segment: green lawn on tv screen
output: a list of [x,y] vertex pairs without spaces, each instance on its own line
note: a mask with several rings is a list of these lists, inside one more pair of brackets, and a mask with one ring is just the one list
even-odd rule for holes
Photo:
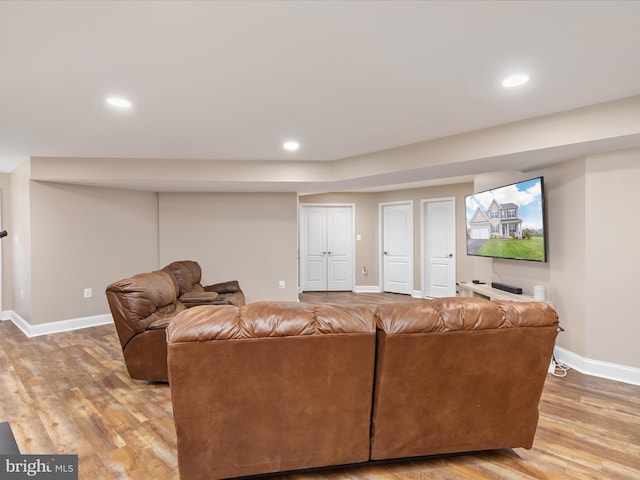
[[487,240],[477,252],[476,254],[481,256],[502,257],[544,261],[544,242],[543,237],[533,237],[529,240],[523,239],[493,239]]

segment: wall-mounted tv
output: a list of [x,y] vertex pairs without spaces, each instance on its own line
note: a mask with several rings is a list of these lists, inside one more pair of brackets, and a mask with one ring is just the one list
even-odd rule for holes
[[465,196],[466,218],[467,254],[475,256],[547,262],[547,250],[543,176],[528,180]]

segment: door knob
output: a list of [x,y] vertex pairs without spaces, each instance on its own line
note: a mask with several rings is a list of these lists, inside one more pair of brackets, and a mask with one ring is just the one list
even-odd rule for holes
[[388,252],[386,251],[384,251],[384,255],[388,255]]
[[448,255],[449,258],[452,258],[453,256],[452,252],[451,254],[450,252]]

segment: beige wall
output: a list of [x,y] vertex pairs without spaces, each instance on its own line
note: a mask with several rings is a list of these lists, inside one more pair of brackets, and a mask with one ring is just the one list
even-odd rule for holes
[[[154,270],[176,259],[193,258],[201,262],[204,274],[203,280],[209,283],[238,278],[249,301],[268,299],[297,300],[297,196],[292,194],[161,194],[123,190],[29,181],[29,163],[11,174],[12,210],[12,226],[9,238],[17,238],[12,256],[15,272],[9,282],[14,288],[13,311],[32,325],[93,316],[108,313],[104,290],[109,283],[134,274]],[[84,288],[92,288],[92,298],[83,298]],[[278,280],[285,280],[286,289],[278,288]]]
[[[104,290],[109,283],[136,273],[155,269],[158,260],[157,235],[158,229],[157,194],[37,182],[31,182],[31,248],[32,266],[31,285],[32,291],[31,318],[25,318],[22,313],[17,312],[32,324],[39,324],[103,314],[108,312]],[[91,288],[94,294],[91,298],[83,298],[83,288]]]
[[11,203],[10,207],[11,215],[10,223],[11,229],[7,238],[11,243],[12,300],[12,310],[28,322],[31,318],[31,216],[30,207],[31,203],[30,172],[30,162],[25,162],[11,174],[10,185],[10,193]]
[[[293,193],[160,193],[159,198],[159,211],[160,267],[176,260],[191,259],[199,262],[203,271],[203,283],[208,284],[237,279],[245,294],[247,302],[262,300],[280,300],[297,301],[297,196]],[[278,285],[279,280],[285,280],[285,289],[280,289]]]
[[[538,270],[541,274],[526,283],[528,293],[532,293],[533,283],[544,285],[559,314],[561,324],[566,330],[558,336],[557,344],[579,355],[585,356],[585,310],[586,262],[587,256],[585,248],[585,200],[587,193],[585,189],[585,172],[584,159],[576,159],[538,173],[543,174],[545,179],[548,238],[548,263],[544,267],[538,263]],[[534,265],[528,265],[524,278],[533,274]],[[512,275],[511,271],[507,270],[507,274]]]
[[11,229],[10,218],[11,220],[11,174],[0,173],[0,202],[1,207],[0,214],[0,230],[7,230],[10,235],[0,240],[0,249],[1,259],[0,270],[2,273],[0,280],[1,288],[1,299],[0,312],[5,311],[13,310],[12,261],[12,252]]
[[640,183],[640,149],[591,156],[586,159],[586,229],[585,236],[586,272],[586,288],[584,297],[585,309],[585,349],[587,358],[640,368],[640,317],[636,303],[639,290],[636,281],[640,267],[640,224],[637,206],[637,194]]
[[[327,203],[349,203],[355,205],[355,235],[361,234],[361,240],[355,242],[355,266],[356,272],[355,283],[356,287],[373,287],[380,288],[379,217],[379,203],[409,200],[413,201],[414,235],[414,291],[422,290],[421,247],[421,200],[455,196],[456,208],[456,229],[457,235],[456,250],[456,274],[458,280],[471,280],[474,269],[472,260],[466,256],[466,249],[464,238],[460,233],[465,231],[464,196],[473,192],[473,185],[469,183],[371,193],[335,193],[300,196],[300,204]],[[363,266],[367,267],[368,275],[364,276],[361,271]]]

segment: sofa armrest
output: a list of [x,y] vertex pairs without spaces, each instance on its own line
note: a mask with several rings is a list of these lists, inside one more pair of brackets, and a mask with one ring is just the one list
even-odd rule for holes
[[234,281],[230,281],[204,286],[204,290],[207,292],[215,292],[219,294],[240,292],[241,290],[239,286],[239,282],[236,280],[232,280]]
[[229,303],[216,292],[204,292],[192,291],[185,294],[181,296],[179,300],[188,308],[196,306],[205,305],[216,305],[227,304]]

